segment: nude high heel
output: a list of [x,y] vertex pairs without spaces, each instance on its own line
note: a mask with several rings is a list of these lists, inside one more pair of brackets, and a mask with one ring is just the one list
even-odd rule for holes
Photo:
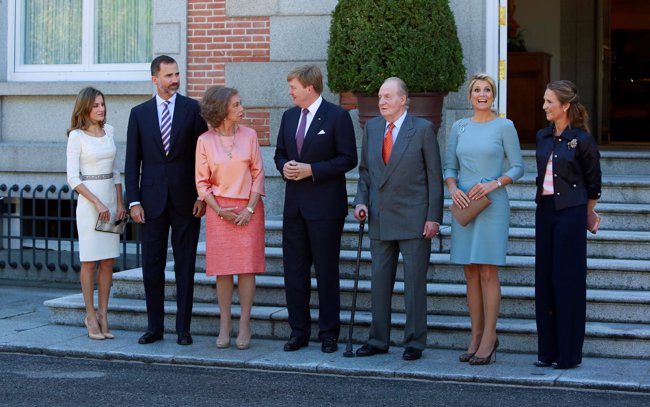
[[89,338],[95,340],[104,340],[105,336],[100,332],[92,332],[90,326],[87,315],[84,319],[84,323],[87,329]]
[[114,335],[109,331],[107,317],[104,315],[97,313],[97,319],[101,332],[105,339],[114,339]]

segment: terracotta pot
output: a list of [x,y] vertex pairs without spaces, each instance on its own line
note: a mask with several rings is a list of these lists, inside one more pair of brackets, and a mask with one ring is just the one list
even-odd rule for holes
[[[440,127],[442,119],[442,111],[444,99],[448,92],[427,92],[425,93],[414,93],[409,95],[409,105],[408,110],[410,114],[423,118],[432,122],[436,130]],[[380,115],[378,104],[378,99],[376,95],[372,95],[355,93],[358,101],[359,117],[359,121],[362,128],[365,126],[366,121]]]
[[358,109],[357,108],[358,104],[356,95],[352,92],[342,92],[339,94],[340,102],[340,106],[346,110]]

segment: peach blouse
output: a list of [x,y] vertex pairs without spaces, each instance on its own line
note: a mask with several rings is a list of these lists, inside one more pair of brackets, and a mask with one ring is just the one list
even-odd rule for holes
[[195,176],[197,191],[200,199],[204,199],[206,193],[211,193],[215,196],[244,199],[249,199],[252,191],[264,195],[264,175],[263,164],[257,134],[253,129],[239,125],[232,145],[229,137],[220,137],[212,128],[202,134],[197,141]]

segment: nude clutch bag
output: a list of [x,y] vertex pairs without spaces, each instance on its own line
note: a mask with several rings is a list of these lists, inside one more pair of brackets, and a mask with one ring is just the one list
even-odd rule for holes
[[486,196],[485,196],[480,199],[476,200],[470,200],[470,205],[466,208],[461,208],[457,206],[455,202],[451,204],[450,210],[452,214],[460,225],[465,226],[473,220],[484,210],[491,204],[491,200]]

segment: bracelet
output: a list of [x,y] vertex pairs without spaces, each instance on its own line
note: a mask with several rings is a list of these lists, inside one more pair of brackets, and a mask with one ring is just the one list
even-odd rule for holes
[[503,185],[501,181],[500,182],[500,177],[496,179],[496,181],[499,189],[500,188],[503,186]]
[[253,214],[255,213],[253,209],[250,207],[246,207],[246,210],[252,214]]

